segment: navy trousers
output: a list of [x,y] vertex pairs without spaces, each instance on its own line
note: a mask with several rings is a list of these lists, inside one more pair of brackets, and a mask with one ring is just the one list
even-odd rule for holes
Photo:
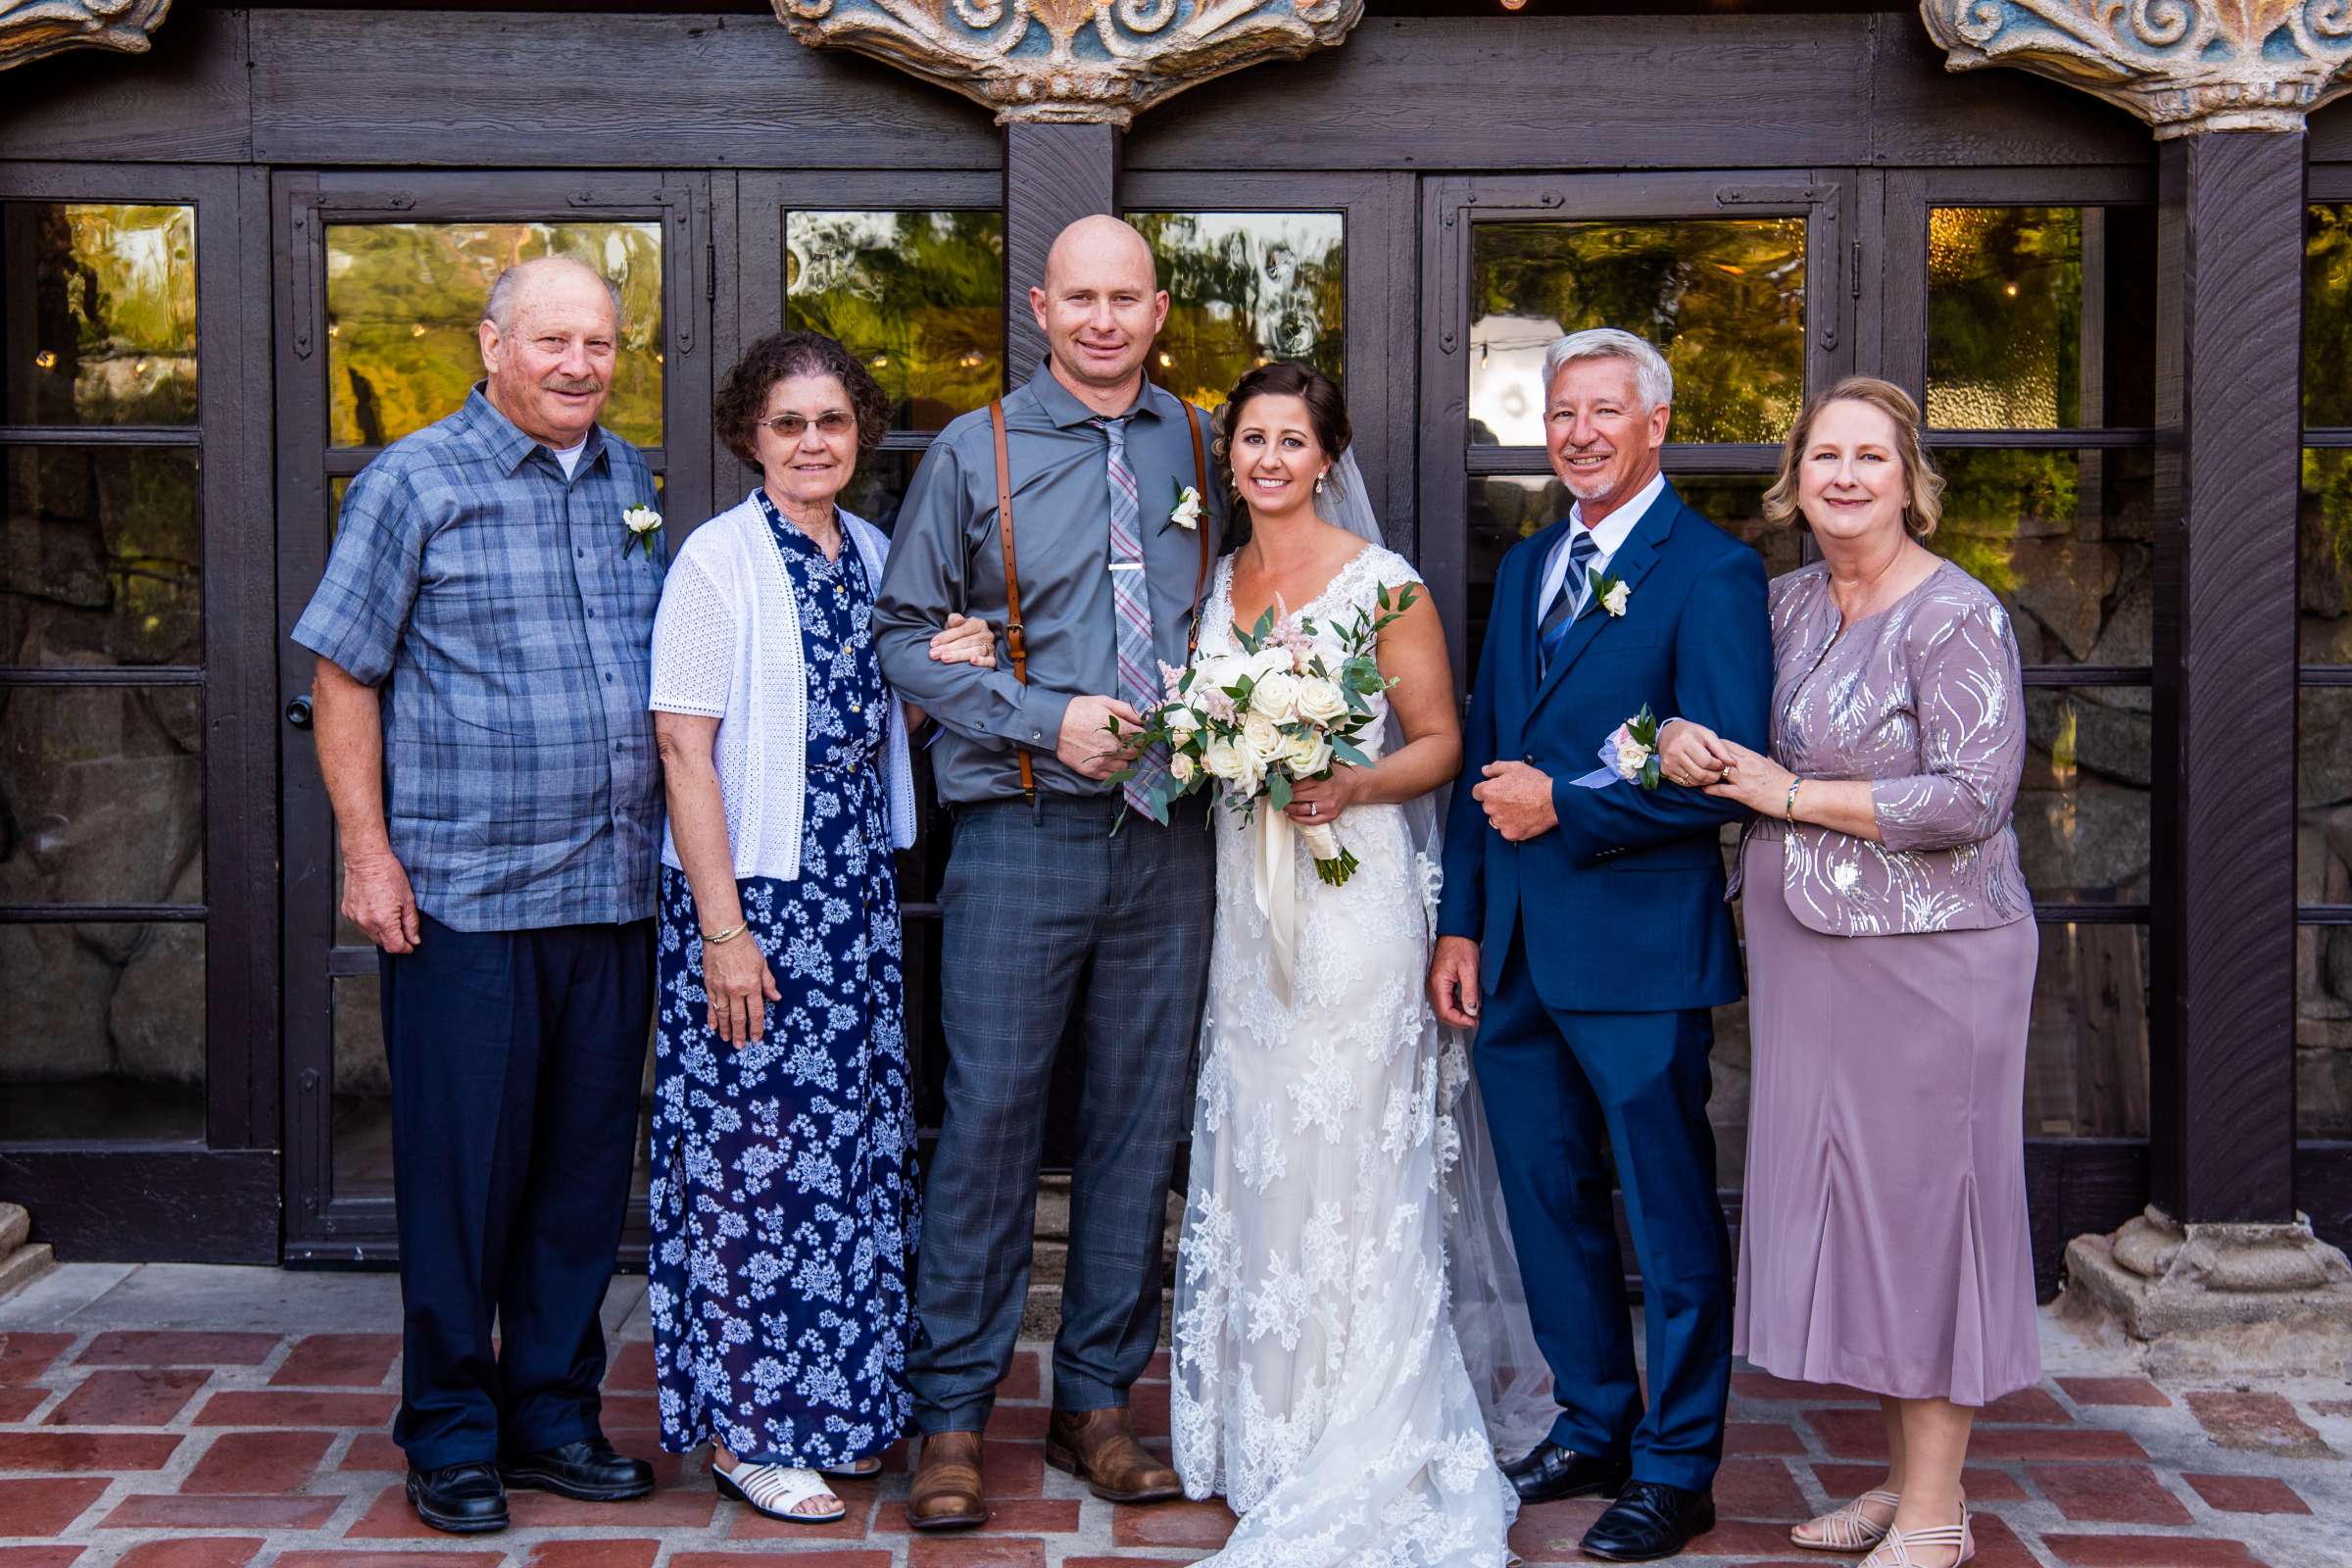
[[416,1469],[526,1453],[597,1435],[606,1352],[600,1311],[615,1259],[635,1152],[639,1087],[651,1023],[654,921],[491,933],[460,932],[420,914],[421,941],[411,955],[381,956],[382,1013],[392,1087],[394,1177],[404,1307],[403,1400],[393,1434]]
[[[1707,1009],[1626,1013],[1553,1011],[1538,997],[1521,941],[1514,936],[1496,989],[1484,999],[1473,1057],[1537,1340],[1553,1374],[1560,1410],[1550,1440],[1579,1452],[1630,1456],[1634,1478],[1698,1491],[1709,1486],[1721,1460],[1730,1371],[1732,1272],[1727,1231],[1716,1189],[1716,1153],[1707,1114],[1713,1020]],[[1643,1284],[1648,1406],[1645,1410],[1632,1341],[1611,1192],[1622,1184]]]
[[1069,1253],[1054,1358],[1053,1404],[1068,1411],[1123,1406],[1152,1352],[1160,1318],[1164,1216],[1205,991],[1215,855],[1200,801],[1180,802],[1168,828],[1135,815],[1112,832],[1118,799],[1042,796],[1036,808],[1017,800],[959,808],[943,891],[942,1013],[948,1058],[942,1130],[930,1163],[917,1270],[917,1337],[907,1371],[923,1432],[981,1431],[1014,1349],[1030,1270],[1044,1123],[1055,1053],[1075,1009],[1086,1054],[1072,1190]]

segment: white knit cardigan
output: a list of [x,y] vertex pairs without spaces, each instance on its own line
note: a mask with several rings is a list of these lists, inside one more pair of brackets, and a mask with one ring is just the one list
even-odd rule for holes
[[[799,876],[807,785],[808,687],[799,612],[781,554],[755,493],[694,530],[669,565],[653,634],[651,709],[718,718],[715,760],[736,878],[759,876],[793,881]],[[911,846],[915,832],[914,791],[906,727],[893,696],[886,742],[890,835],[894,849]],[[878,592],[889,541],[877,528],[845,511],[840,514],[846,536],[858,550],[871,586]],[[662,863],[683,870],[666,822]]]

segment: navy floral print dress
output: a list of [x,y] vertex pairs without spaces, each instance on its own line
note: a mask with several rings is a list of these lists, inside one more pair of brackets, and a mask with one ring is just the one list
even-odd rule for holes
[[882,679],[870,633],[873,591],[855,543],[846,538],[834,562],[761,498],[797,602],[808,680],[808,779],[799,880],[748,877],[738,882],[744,915],[784,996],[767,1006],[762,1038],[738,1052],[709,1028],[697,912],[686,876],[664,865],[660,919],[656,1097],[652,1125],[650,1316],[655,1334],[662,1446],[680,1453],[714,1439],[745,1461],[842,1469],[894,1444],[911,1414],[903,1373],[913,1321],[907,1279],[919,1212],[903,1006],[902,944],[882,751],[897,706]]

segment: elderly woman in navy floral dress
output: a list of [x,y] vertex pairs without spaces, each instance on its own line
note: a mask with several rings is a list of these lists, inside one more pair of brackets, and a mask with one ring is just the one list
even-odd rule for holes
[[[652,698],[669,809],[660,908],[650,1289],[663,1446],[683,1452],[710,1442],[717,1490],[774,1518],[817,1525],[843,1516],[822,1476],[871,1474],[910,1414],[902,1373],[913,1327],[906,1277],[918,1215],[893,851],[912,843],[915,813],[907,733],[923,716],[892,699],[876,661],[868,622],[888,542],[876,528],[837,508],[836,497],[887,428],[887,401],[868,373],[834,340],[789,331],[760,340],[729,374],[713,411],[720,434],[764,479],[743,502],[699,527],[675,555],[655,626]],[[933,647],[941,660],[994,663],[988,626],[955,617]]]

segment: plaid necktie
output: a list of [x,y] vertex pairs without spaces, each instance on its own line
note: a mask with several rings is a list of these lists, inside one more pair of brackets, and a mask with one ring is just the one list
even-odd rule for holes
[[1546,671],[1575,616],[1574,612],[1587,586],[1591,564],[1598,553],[1592,529],[1573,523],[1568,571],[1540,624],[1540,675]]
[[[1097,418],[1107,437],[1110,564],[1117,627],[1119,697],[1140,711],[1147,711],[1160,700],[1160,685],[1152,675],[1156,665],[1142,536],[1138,486],[1125,452],[1125,418]],[[1127,804],[1136,810],[1148,811],[1149,781],[1166,768],[1167,755],[1165,747],[1155,747],[1142,759],[1143,767],[1122,786]]]

